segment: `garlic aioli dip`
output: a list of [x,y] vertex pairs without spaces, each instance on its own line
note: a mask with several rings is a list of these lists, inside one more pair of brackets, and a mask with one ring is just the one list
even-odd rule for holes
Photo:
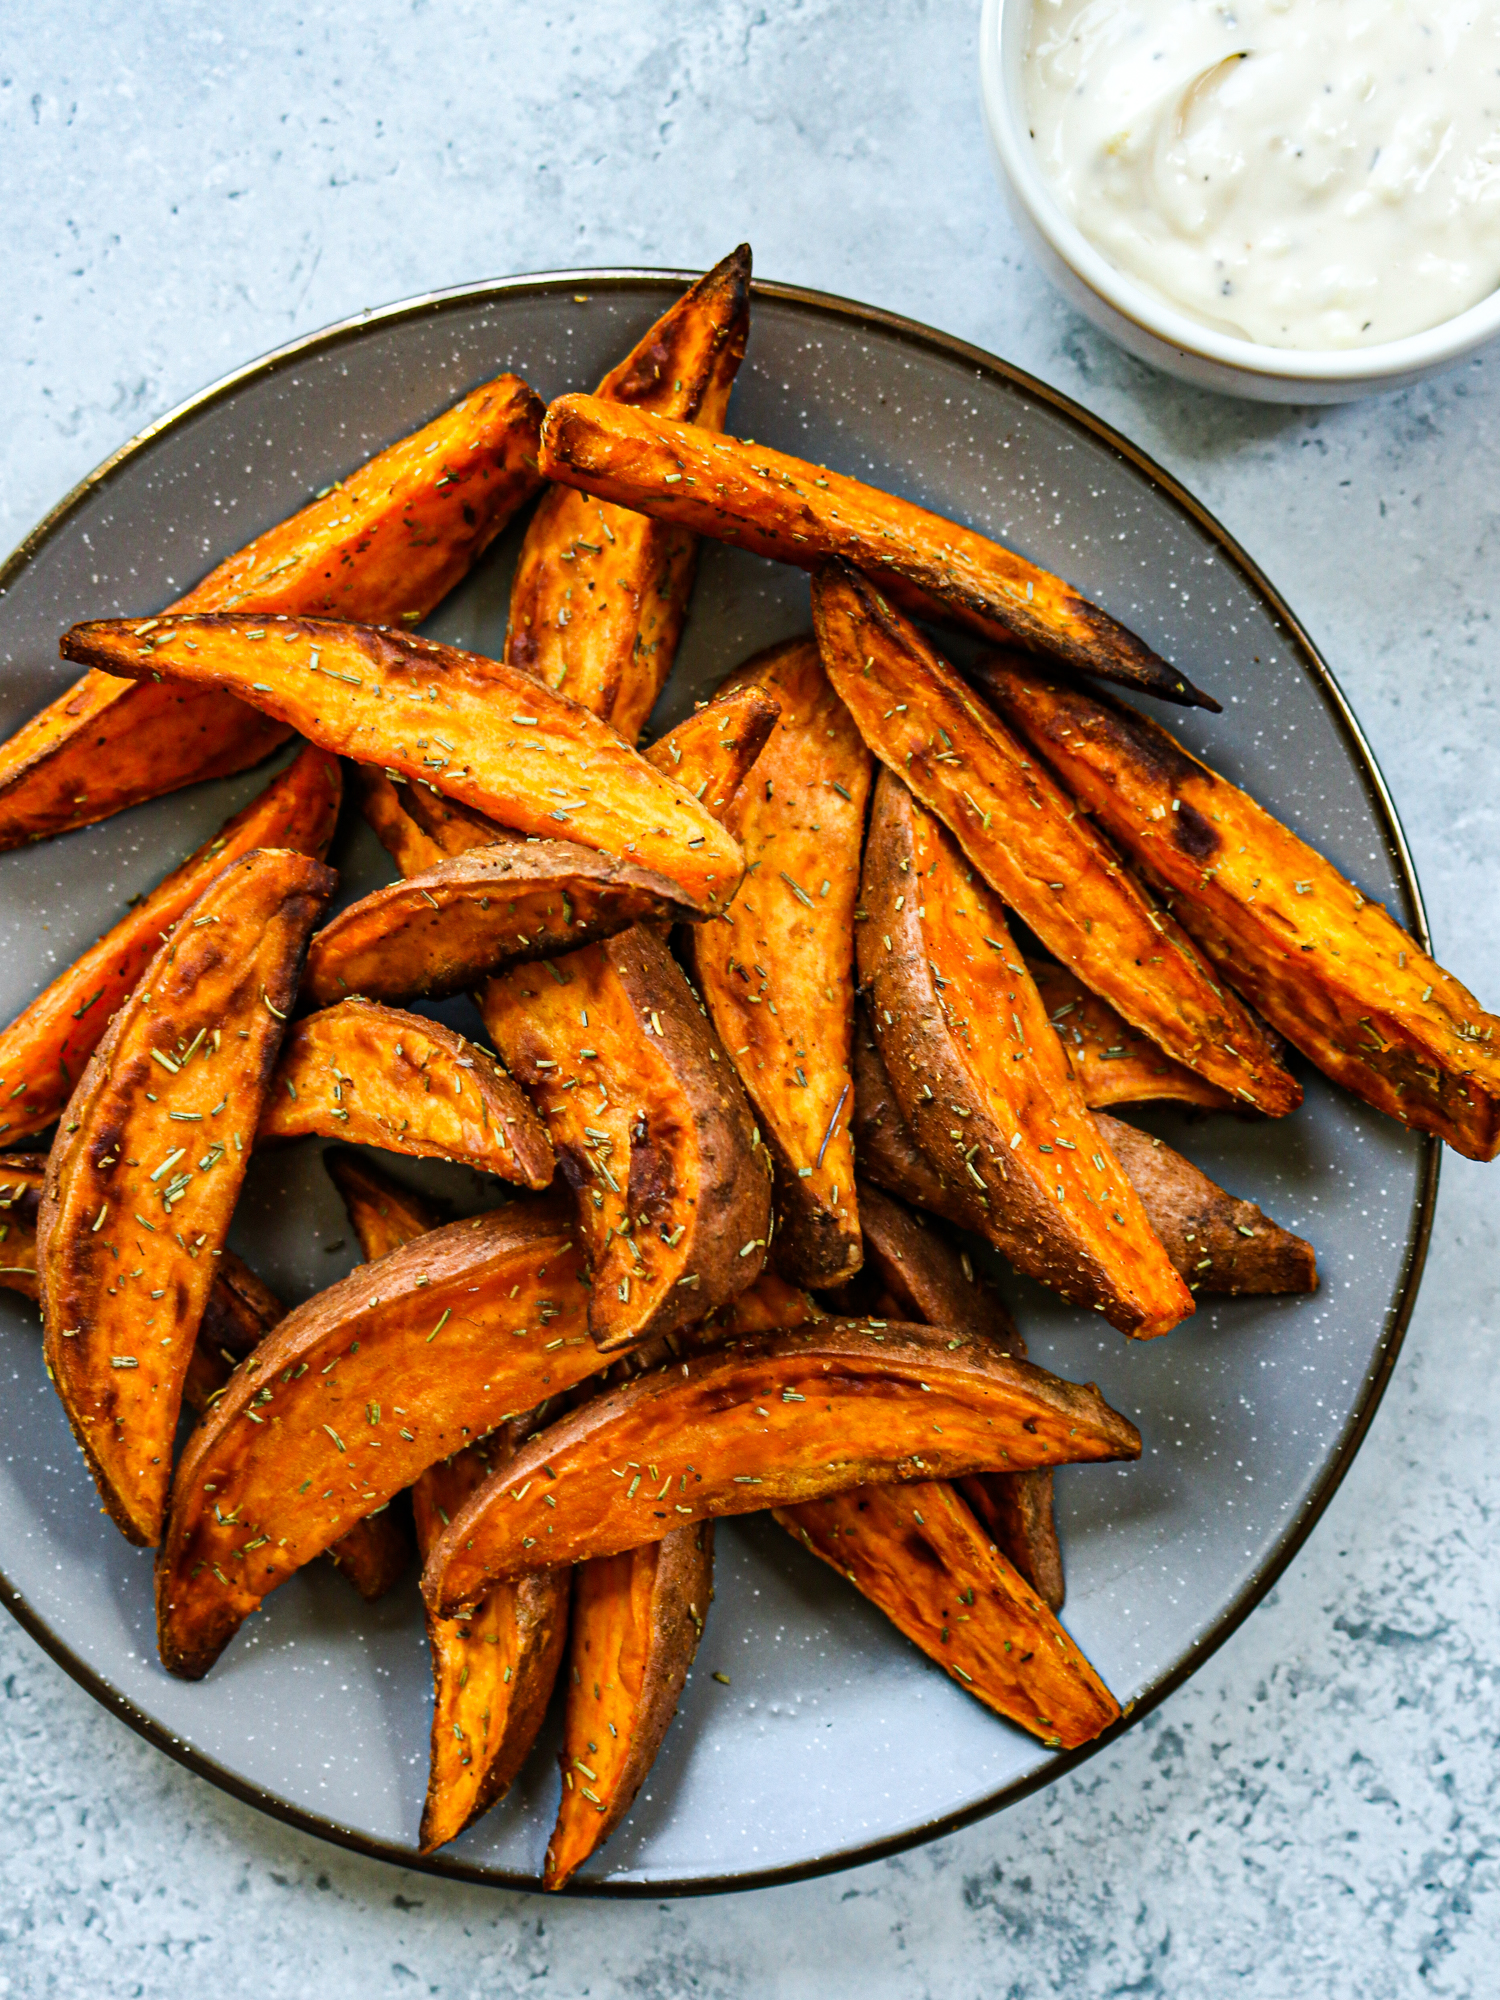
[[1500,5],[1457,4],[1455,0],[1034,0],[1025,64],[1027,115],[1041,169],[1070,220],[1116,265],[1210,328],[1262,344],[1308,350],[1367,346],[1419,332],[1463,312],[1500,286]]

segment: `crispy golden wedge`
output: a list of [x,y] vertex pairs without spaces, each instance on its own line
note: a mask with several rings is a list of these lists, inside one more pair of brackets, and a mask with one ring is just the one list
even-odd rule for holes
[[302,1019],[290,1029],[258,1123],[257,1144],[317,1134],[412,1156],[446,1159],[537,1190],[550,1184],[555,1166],[551,1144],[531,1105],[510,1078],[486,1052],[441,1023],[356,998]]
[[502,839],[443,860],[413,877],[380,888],[344,909],[316,935],[309,952],[304,992],[311,1005],[325,1007],[354,993],[378,1000],[442,997],[469,989],[506,964],[550,958],[619,932],[644,919],[695,919],[696,907],[682,901],[673,881],[568,841]]
[[832,565],[813,581],[814,618],[825,668],[872,750],[952,832],[975,868],[1058,958],[1168,1054],[1271,1116],[1294,1110],[1302,1095],[1261,1028],[1236,996],[1220,988],[1171,914],[1158,908],[1077,806],[906,619],[887,605],[864,577]]
[[652,870],[678,884],[685,901],[703,915],[733,895],[743,869],[737,845],[713,817],[586,710],[503,664],[405,635],[363,626],[287,618],[192,614],[159,620],[145,638],[130,621],[105,621],[73,628],[62,640],[65,655],[123,676],[173,675],[185,681],[224,687],[277,715],[322,747],[440,787],[445,793],[517,833],[569,839]]
[[1330,863],[1243,792],[1193,757],[1166,731],[1122,706],[1102,703],[1044,680],[1003,655],[984,663],[980,685],[1171,904],[1207,956],[1293,1045],[1352,1093],[1417,1130],[1434,1133],[1466,1156],[1488,1161],[1500,1147],[1500,1018],[1488,1013],[1401,928]]
[[671,776],[721,820],[768,740],[780,713],[779,703],[763,686],[735,685],[721,691],[642,752],[648,762]]
[[1171,1147],[1128,1124],[1101,1113],[1097,1122],[1142,1200],[1155,1231],[1191,1290],[1223,1294],[1290,1294],[1316,1291],[1319,1282],[1313,1245],[1272,1221],[1253,1203],[1228,1194]]
[[762,689],[780,704],[780,717],[757,761],[755,782],[738,788],[724,820],[744,849],[748,876],[721,923],[702,926],[689,944],[693,972],[719,1035],[755,1108],[775,1165],[777,1228],[773,1259],[786,1278],[815,1288],[838,1285],[860,1267],[861,1249],[849,1129],[854,971],[854,922],[872,759],[821,668],[815,642],[808,638],[780,645],[741,668],[732,684]]
[[355,770],[356,793],[363,818],[404,875],[411,876],[442,861],[445,851],[422,829],[406,809],[403,794],[410,788],[396,786],[380,768],[359,765]]
[[265,1595],[436,1462],[486,1435],[501,1422],[606,1365],[588,1336],[586,1296],[567,1207],[541,1196],[434,1232],[357,1270],[289,1315],[269,1336],[189,1440],[179,1464],[157,1577],[158,1629],[163,1661],[173,1673],[198,1679]]
[[567,1697],[561,1765],[562,1791],[557,1821],[545,1857],[543,1887],[560,1891],[586,1859],[603,1845],[630,1810],[672,1720],[697,1649],[712,1591],[713,1523],[701,1522],[629,1551],[580,1564],[574,1574]]
[[966,865],[953,839],[892,775],[884,771],[878,783],[865,864],[863,900],[869,919],[859,927],[859,973],[870,998],[870,1019],[895,1095],[918,1143],[949,1181],[963,1182],[988,1238],[1019,1269],[1105,1316],[1122,1331],[1142,1339],[1164,1333],[1193,1311],[1192,1301],[1082,1099],[1055,1031],[1005,926],[1000,900]]
[[[476,389],[434,422],[381,453],[318,500],[229,558],[172,608],[180,610],[234,610],[340,617],[367,623],[419,622],[452,587],[540,482],[535,466],[541,404],[516,376],[503,376]],[[0,849],[98,821],[124,808],[197,781],[249,768],[286,738],[286,726],[217,690],[170,681],[124,682],[94,670],[0,745]]]
[[1090,1109],[1098,1110],[1114,1104],[1169,1101],[1204,1109],[1225,1110],[1236,1108],[1236,1098],[1170,1058],[1062,965],[1027,957],[1025,961]]
[[702,1319],[752,1281],[761,1269],[770,1232],[770,1174],[743,1091],[686,979],[660,940],[639,928],[547,966],[511,969],[487,982],[479,998],[485,1025],[508,1070],[530,1094],[547,1126],[563,1175],[576,1192],[591,1278],[590,1327],[606,1353]]
[[225,868],[256,847],[286,848],[324,858],[337,820],[341,791],[339,764],[326,751],[305,749],[257,798],[235,816],[64,972],[0,1035],[0,1135],[7,1145],[45,1128],[58,1116],[114,1012],[134,988],[164,938]]
[[1120,1716],[1119,1706],[1045,1604],[995,1546],[960,1494],[944,1481],[898,1486],[872,1486],[777,1510],[775,1518],[812,1552],[846,1577],[927,1654],[987,1706],[1041,1738],[1050,1748],[1071,1749],[1091,1740]]
[[153,1545],[160,1537],[182,1386],[221,1247],[237,1201],[247,1156],[296,992],[307,939],[337,882],[333,872],[308,856],[261,848],[238,860],[209,887],[159,952],[99,1043],[67,1107],[51,1155],[37,1226],[47,1365],[108,1510],[130,1540]]
[[[696,565],[697,538],[690,530],[600,501],[560,484],[545,493],[529,525],[512,586],[506,657],[513,664],[583,704],[634,743],[668,677],[684,623]],[[600,397],[720,429],[749,331],[750,246],[742,245],[675,302],[599,386]]]
[[1060,579],[971,530],[905,500],[764,446],[585,395],[565,395],[550,404],[543,426],[540,464],[546,477],[696,533],[810,570],[839,557],[869,573],[922,616],[940,616],[994,639],[1019,639],[1080,669],[1179,703],[1219,706],[1118,623]]
[[1139,1433],[1090,1387],[1077,1387],[974,1339],[951,1346],[952,1333],[910,1324],[828,1320],[796,1330],[755,1337],[647,1373],[594,1398],[523,1446],[514,1461],[467,1503],[429,1557],[422,1586],[429,1606],[447,1616],[478,1600],[496,1582],[560,1561],[614,1554],[694,1521],[822,1497],[853,1485],[1079,1461],[1136,1457]]

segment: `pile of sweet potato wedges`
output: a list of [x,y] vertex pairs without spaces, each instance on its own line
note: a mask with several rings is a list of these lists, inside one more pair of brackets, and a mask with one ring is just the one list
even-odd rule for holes
[[[670,1721],[710,1610],[714,1521],[764,1509],[995,1712],[1059,1749],[1094,1739],[1121,1711],[1064,1630],[1052,1469],[1139,1455],[1140,1433],[1097,1394],[1039,1369],[974,1257],[981,1246],[1133,1337],[1164,1335],[1207,1293],[1313,1290],[1313,1249],[1113,1111],[1149,1100],[1280,1118],[1300,1102],[1287,1043],[1368,1102],[1480,1159],[1500,1145],[1495,1022],[1354,884],[1099,681],[1180,703],[1217,704],[1071,587],[958,523],[723,430],[751,319],[745,248],[693,285],[597,388],[547,408],[514,376],[490,382],[225,563],[168,611],[74,626],[61,643],[86,677],[0,749],[0,845],[27,843],[303,743],[267,788],[0,1033],[0,1146],[56,1129],[48,1152],[0,1153],[0,1281],[41,1301],[46,1365],[111,1516],[134,1542],[155,1547],[160,1654],[169,1672],[199,1678],[276,1585],[325,1553],[371,1598],[399,1583],[418,1551],[436,1684],[423,1851],[450,1841],[507,1792],[563,1682],[562,1796],[544,1879],[561,1887],[627,1813]],[[645,749],[639,736],[671,671],[705,534],[810,571],[811,632],[727,670],[721,692]],[[326,1158],[367,1261],[288,1311],[225,1246],[251,1150],[312,1136],[341,1142]],[[500,659],[454,651],[410,631],[533,498]],[[325,861],[346,785],[395,864],[396,880],[327,919],[338,881]],[[495,1179],[491,1210],[449,1221],[371,1162],[368,1151],[460,1162]],[[468,1040],[412,1005],[471,993],[493,1047]],[[961,674],[926,629],[948,624],[996,648]]]

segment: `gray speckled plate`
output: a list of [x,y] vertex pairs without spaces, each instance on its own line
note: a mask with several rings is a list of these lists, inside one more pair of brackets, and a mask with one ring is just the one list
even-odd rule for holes
[[[1217,1178],[1315,1241],[1325,1281],[1311,1299],[1209,1302],[1170,1338],[1134,1346],[1023,1283],[1007,1285],[1036,1358],[1068,1377],[1094,1378],[1146,1437],[1139,1465],[1060,1471],[1057,1496],[1068,1578],[1067,1625],[1135,1718],[1196,1668],[1271,1587],[1346,1470],[1388,1377],[1416,1289],[1435,1191],[1436,1150],[1309,1076],[1306,1107],[1282,1125],[1155,1115],[1151,1122]],[[985,355],[915,325],[819,296],[761,285],[731,426],[897,488],[991,532],[1074,581],[1225,701],[1224,715],[1173,712],[1171,724],[1422,934],[1419,895],[1390,802],[1347,708],[1297,623],[1225,533],[1141,455],[1061,398]],[[843,1865],[932,1836],[1046,1783],[1089,1753],[1054,1757],[972,1701],[839,1580],[762,1519],[721,1527],[716,1601],[681,1710],[632,1815],[576,1884],[581,1891],[657,1894],[753,1884]],[[126,447],[64,501],[0,575],[0,728],[8,732],[65,684],[57,636],[75,618],[157,609],[214,562],[487,375],[515,368],[545,396],[592,384],[685,282],[677,275],[589,273],[495,283],[395,307],[302,341],[203,394]],[[24,1625],[95,1696],[171,1754],[240,1797],[346,1845],[410,1863],[426,1773],[430,1688],[415,1577],[371,1609],[324,1563],[279,1590],[200,1686],[169,1680],[154,1658],[149,1554],[129,1548],[105,1519],[42,1368],[34,1309],[0,1293],[0,1594]],[[255,774],[185,792],[50,844],[0,856],[0,1019],[7,1017],[265,780]],[[233,1242],[288,1301],[305,1296],[351,1267],[345,1221],[312,1142],[254,1161]],[[808,624],[807,584],[799,574],[708,544],[667,710],[674,716],[749,652]],[[535,1882],[554,1810],[553,1736],[499,1809],[424,1867],[512,1886]],[[429,623],[433,634],[490,652],[502,644],[514,531]],[[372,836],[347,818],[334,857],[350,898],[389,876]],[[469,1209],[485,1203],[478,1177],[436,1169],[425,1178]]]

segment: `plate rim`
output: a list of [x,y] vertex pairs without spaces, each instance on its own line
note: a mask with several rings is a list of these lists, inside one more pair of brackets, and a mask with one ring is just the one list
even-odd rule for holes
[[[1385,1332],[1321,1479],[1222,1614],[1169,1671],[1129,1703],[1118,1721],[1095,1740],[960,1808],[892,1834],[785,1866],[690,1878],[619,1877],[573,1882],[561,1893],[579,1898],[662,1899],[734,1893],[804,1881],[883,1859],[958,1831],[1053,1784],[1113,1745],[1204,1666],[1274,1588],[1312,1533],[1352,1465],[1389,1385],[1417,1299],[1433,1228],[1442,1147],[1428,1135],[1402,1265]],[[1260,567],[1210,510],[1149,454],[1069,396],[996,354],[916,319],[814,288],[753,279],[752,298],[791,306],[896,337],[897,341],[965,364],[1042,405],[1126,462],[1189,517],[1272,611],[1351,751],[1397,867],[1415,937],[1430,952],[1431,940],[1422,893],[1401,820],[1375,754],[1334,674],[1303,624]],[[669,268],[615,266],[518,274],[432,290],[348,316],[271,349],[194,392],[117,447],[54,504],[0,565],[0,598],[80,506],[151,443],[245,386],[357,338],[366,331],[508,297],[648,288],[674,292],[696,281],[702,272]],[[241,1802],[303,1833],[398,1867],[495,1889],[541,1895],[539,1877],[464,1861],[450,1854],[421,1855],[336,1822],[247,1782],[160,1724],[71,1649],[27,1601],[0,1564],[0,1601],[32,1639],[95,1701],[180,1765]]]

